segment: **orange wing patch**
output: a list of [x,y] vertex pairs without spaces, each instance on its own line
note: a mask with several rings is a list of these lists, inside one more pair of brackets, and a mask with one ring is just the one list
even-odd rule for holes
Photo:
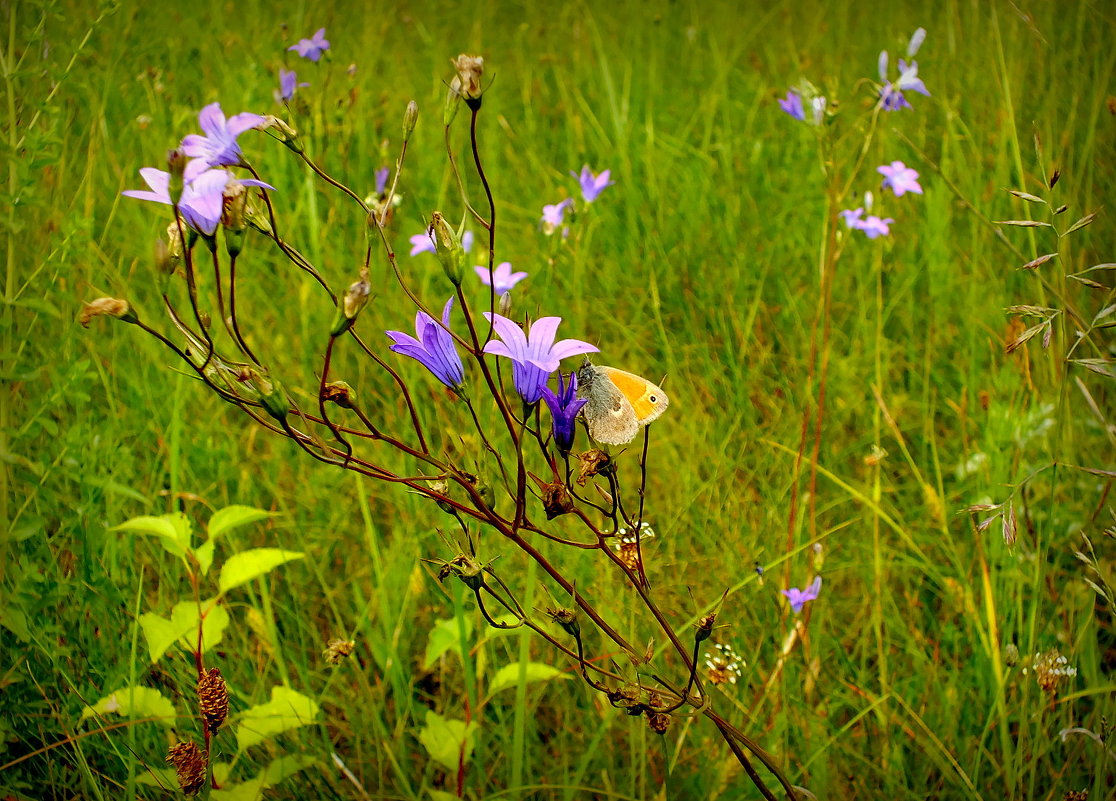
[[641,377],[613,368],[601,368],[612,382],[631,404],[638,420],[642,422],[657,415],[661,411],[663,398],[658,397],[658,388]]

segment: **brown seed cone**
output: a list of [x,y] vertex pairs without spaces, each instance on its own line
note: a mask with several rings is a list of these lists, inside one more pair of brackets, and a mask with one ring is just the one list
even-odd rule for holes
[[165,759],[166,763],[174,766],[178,783],[185,795],[189,796],[198,794],[204,786],[206,775],[206,755],[192,742],[180,742],[170,747]]
[[202,714],[211,733],[216,733],[227,717],[229,704],[229,698],[226,684],[218,668],[214,667],[203,673],[197,684],[197,693]]

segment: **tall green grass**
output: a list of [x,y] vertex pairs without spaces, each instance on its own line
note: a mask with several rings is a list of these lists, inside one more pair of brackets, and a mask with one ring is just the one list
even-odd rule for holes
[[[471,601],[419,560],[443,556],[444,515],[420,498],[328,470],[213,399],[130,326],[75,323],[80,302],[103,294],[128,298],[151,320],[159,307],[151,251],[166,215],[119,195],[195,125],[203,104],[278,114],[271,96],[281,64],[299,69],[310,155],[359,191],[370,191],[374,169],[393,161],[406,102],[422,109],[393,230],[395,250],[428,305],[439,308],[447,289],[433,258],[408,258],[407,241],[431,210],[455,203],[441,142],[441,104],[451,56],[480,52],[493,79],[482,117],[482,150],[500,209],[501,259],[529,272],[516,308],[563,316],[563,334],[597,341],[606,362],[665,382],[673,406],[654,428],[647,514],[659,535],[646,550],[655,593],[680,627],[730,586],[718,634],[748,660],[741,681],[715,691],[722,709],[820,798],[1060,798],[1069,789],[1111,793],[1111,745],[1060,730],[1115,721],[1111,610],[1083,580],[1098,578],[1074,555],[1090,537],[1103,572],[1112,569],[1111,479],[1049,464],[1114,469],[1112,380],[1063,364],[1074,326],[1005,355],[1008,305],[1057,305],[1054,292],[1094,312],[1105,294],[1057,276],[1115,259],[1116,243],[1107,214],[1055,246],[1041,231],[990,225],[1036,212],[1004,189],[1042,193],[1043,177],[1062,169],[1055,195],[1071,220],[1102,206],[1113,182],[1112,15],[1101,5],[946,3],[930,17],[910,7],[785,4],[747,10],[724,4],[568,4],[541,11],[519,4],[282,5],[248,2],[181,6],[13,2],[4,8],[2,59],[5,160],[1,506],[9,523],[3,554],[0,789],[19,798],[163,797],[142,778],[161,765],[168,729],[152,722],[79,721],[83,706],[130,682],[156,688],[190,711],[194,679],[184,655],[148,665],[135,619],[188,597],[169,557],[155,545],[107,530],[130,517],[182,508],[198,521],[231,502],[276,510],[281,517],[230,536],[222,555],[263,545],[308,553],[236,595],[218,658],[238,711],[267,700],[271,686],[284,683],[321,703],[322,719],[240,757],[244,777],[279,755],[307,755],[318,762],[267,792],[277,798],[364,798],[330,761],[336,751],[371,798],[422,798],[453,787],[418,742],[426,710],[481,724],[465,787],[472,798],[758,798],[723,744],[698,721],[677,720],[661,741],[571,680],[521,685],[477,706],[498,668],[529,659],[569,667],[535,638],[487,633]],[[873,166],[899,159],[921,172],[925,195],[896,200],[892,236],[875,242],[849,235],[833,273],[826,403],[814,496],[809,497],[813,435],[795,481],[802,414],[818,394],[811,349],[821,296],[819,269],[828,208],[814,133],[781,113],[774,100],[802,76],[839,101],[833,169],[850,164],[863,135],[880,49],[896,54],[919,24],[930,32],[917,61],[933,98],[912,97],[915,109],[882,116],[855,191],[879,190]],[[288,236],[340,287],[364,258],[361,216],[263,136],[245,136],[245,151],[273,185]],[[243,308],[254,338],[312,380],[332,312],[258,239],[244,256]],[[568,170],[612,168],[615,182],[577,224],[567,248],[537,230],[541,207],[577,190]],[[580,554],[553,553],[555,562],[610,606],[638,644],[654,635],[616,574]],[[381,262],[374,300],[359,321],[368,341],[411,320]],[[959,511],[1012,494],[1020,532],[1013,548]],[[387,381],[347,349],[334,368],[389,415],[398,413]],[[1080,672],[1051,699],[1024,670],[1033,654],[1058,648]],[[819,564],[825,581],[803,636],[784,649],[795,624],[777,590],[806,584]],[[333,60],[316,68],[283,51],[324,24]],[[521,554],[502,554],[499,567],[542,607],[549,598]],[[450,405],[432,390],[422,411],[428,429],[465,432]],[[424,651],[438,620],[452,620],[459,643],[427,668]],[[319,655],[333,636],[353,636],[357,653],[335,671]],[[1062,257],[1038,276],[1015,268],[1055,248]],[[417,388],[433,386],[417,364],[397,364]],[[794,484],[800,501],[788,554],[788,524]],[[236,744],[220,734],[216,749],[228,759]]]

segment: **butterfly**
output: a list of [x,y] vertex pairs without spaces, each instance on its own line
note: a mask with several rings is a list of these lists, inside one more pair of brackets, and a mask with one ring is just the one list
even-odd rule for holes
[[669,400],[665,392],[658,386],[637,375],[611,367],[594,365],[587,360],[577,371],[579,397],[587,400],[581,412],[588,426],[590,436],[597,442],[613,445],[627,444],[637,436],[640,428],[656,420],[667,408]]

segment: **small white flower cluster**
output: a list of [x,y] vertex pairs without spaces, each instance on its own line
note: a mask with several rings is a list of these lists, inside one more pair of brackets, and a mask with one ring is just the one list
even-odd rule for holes
[[[1039,686],[1046,692],[1054,692],[1062,679],[1077,676],[1077,669],[1069,665],[1067,658],[1056,649],[1053,649],[1044,653],[1036,653],[1032,661],[1031,669]],[[1025,676],[1028,671],[1025,667],[1022,672]]]
[[[617,531],[617,550],[625,545],[634,546],[637,542],[637,536],[626,527],[620,527]],[[642,541],[656,536],[655,532],[647,521],[640,523],[638,540]]]
[[726,683],[735,684],[742,673],[742,669],[747,663],[738,655],[730,645],[723,643],[714,643],[714,651],[706,651],[705,656],[705,665],[709,673],[709,678],[712,683],[718,685]]

